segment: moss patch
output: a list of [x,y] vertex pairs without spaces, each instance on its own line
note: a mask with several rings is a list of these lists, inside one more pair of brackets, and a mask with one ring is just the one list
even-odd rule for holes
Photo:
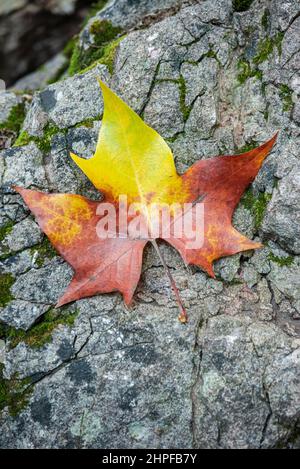
[[21,128],[24,121],[25,115],[25,105],[24,103],[20,103],[15,106],[11,110],[8,118],[5,122],[0,124],[0,130],[10,130],[17,134],[18,134]]
[[289,266],[293,263],[294,259],[293,256],[289,256],[283,257],[277,256],[272,253],[270,253],[268,257],[269,259],[270,260],[281,266]]
[[0,256],[0,260],[7,258],[10,253],[10,250],[6,243],[6,238],[12,231],[14,224],[12,221],[10,221],[4,225],[0,228],[0,244],[2,253]]
[[278,33],[276,36],[272,37],[267,37],[258,43],[257,52],[253,59],[253,63],[258,65],[259,64],[267,60],[269,56],[273,51],[276,47],[278,51],[279,54],[281,54],[281,45],[283,38],[283,33]]
[[52,137],[56,134],[60,132],[64,132],[64,129],[60,129],[60,128],[53,124],[48,123],[44,130],[44,133],[42,137],[38,137],[30,135],[25,131],[21,132],[14,145],[15,146],[22,146],[27,145],[31,142],[34,142],[40,150],[44,153],[49,153],[51,149],[51,145]]
[[184,79],[182,75],[180,75],[180,77],[177,82],[179,86],[180,100],[180,107],[183,117],[184,121],[187,121],[188,118],[190,113],[191,109],[190,107],[186,106],[186,84]]
[[281,45],[283,38],[283,33],[279,33],[275,36],[271,37],[267,37],[259,42],[257,48],[256,53],[252,60],[250,61],[243,58],[238,61],[237,67],[239,72],[238,75],[238,80],[240,84],[243,84],[248,78],[253,77],[262,80],[262,71],[258,69],[258,65],[267,60],[273,52],[276,47],[280,55],[281,53]]
[[30,249],[32,255],[36,254],[35,264],[39,267],[42,267],[47,259],[51,259],[57,255],[57,253],[47,237],[45,237],[40,245],[35,246]]
[[91,118],[86,119],[83,121],[67,128],[60,128],[54,124],[48,123],[44,130],[44,133],[42,137],[38,137],[30,135],[27,131],[22,131],[13,146],[23,146],[27,145],[31,142],[34,142],[40,150],[44,153],[49,153],[51,149],[51,144],[53,136],[59,133],[66,134],[72,128],[81,127],[83,126],[88,127],[92,127],[94,122],[100,120],[101,115]]
[[10,221],[1,227],[0,228],[0,244],[5,239],[8,234],[12,231],[14,224],[12,221]]
[[31,348],[39,348],[50,342],[51,342],[53,332],[59,325],[72,326],[78,314],[78,310],[72,312],[53,308],[43,315],[43,319],[29,330],[25,331],[9,327],[5,331],[5,339],[8,340],[11,348],[15,347],[21,342],[23,342]]
[[13,295],[12,295],[10,290],[15,281],[15,279],[13,275],[9,273],[4,273],[6,274],[0,274],[0,306],[3,307],[7,305],[8,303],[14,299]]
[[30,378],[18,379],[17,375],[13,375],[15,376],[9,380],[8,380],[3,377],[3,371],[4,365],[0,363],[0,411],[7,407],[10,415],[14,417],[24,409],[28,403],[29,397],[32,391],[32,387],[30,385]]
[[258,145],[256,141],[251,141],[251,142],[246,144],[238,149],[237,149],[235,153],[238,154],[239,154],[243,153],[248,152],[258,147]]
[[124,36],[121,37],[116,39],[111,42],[106,46],[105,46],[103,50],[103,54],[100,60],[98,62],[107,66],[110,73],[112,74],[114,69],[114,61],[116,53],[116,50],[121,41],[126,37]]
[[241,59],[240,61],[239,59],[237,66],[239,71],[238,76],[238,82],[241,84],[245,83],[247,79],[251,77],[255,77],[260,80],[262,79],[262,72],[256,68],[252,68],[249,62],[250,61],[244,60],[246,59]]
[[254,195],[251,189],[248,189],[244,195],[241,201],[242,205],[250,211],[254,217],[255,228],[257,229],[261,226],[267,205],[271,198],[271,194],[261,193],[257,196]]
[[247,11],[250,7],[253,2],[253,0],[233,0],[232,4],[233,6],[233,10],[237,12],[240,12]]
[[120,43],[125,37],[126,36],[122,36],[112,41],[107,45],[103,48],[103,53],[102,57],[94,62],[89,66],[84,69],[80,70],[79,73],[85,73],[90,70],[91,70],[96,66],[99,64],[103,64],[106,65],[111,75],[113,73],[114,69],[114,62],[116,51],[117,48]]
[[[114,52],[117,45],[116,43],[112,48],[108,50],[107,47],[122,31],[122,28],[113,26],[111,22],[107,20],[95,20],[90,27],[90,32],[94,37],[94,44],[87,50],[83,50],[80,45],[78,40],[74,43],[68,71],[70,76],[85,70],[96,62],[101,59],[108,60],[107,57],[112,55],[112,49]],[[111,64],[112,60],[110,58],[109,63]]]
[[34,138],[30,136],[27,131],[22,131],[19,135],[16,141],[15,140],[14,146],[24,146],[30,143],[31,139],[33,139]]
[[293,103],[292,96],[293,92],[287,85],[283,84],[279,86],[279,95],[283,103],[283,110],[287,112],[291,110],[293,107]]
[[72,53],[68,70],[68,75],[71,76],[75,75],[82,68],[81,65],[81,49],[79,45],[78,41],[74,43]]

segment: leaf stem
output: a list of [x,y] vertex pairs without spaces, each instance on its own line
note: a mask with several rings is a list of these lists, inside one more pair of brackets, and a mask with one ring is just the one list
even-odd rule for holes
[[188,317],[185,309],[183,305],[182,301],[180,297],[179,291],[177,287],[174,279],[168,267],[161,251],[160,250],[156,240],[154,238],[151,242],[155,249],[161,262],[168,277],[172,288],[179,308],[180,313],[178,317],[178,318],[181,323],[185,323],[188,321]]

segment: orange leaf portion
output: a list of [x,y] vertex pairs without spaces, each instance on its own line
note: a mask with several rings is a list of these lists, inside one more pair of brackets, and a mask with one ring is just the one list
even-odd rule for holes
[[261,243],[255,243],[239,233],[231,224],[233,212],[247,186],[253,181],[266,157],[272,148],[277,138],[277,133],[271,139],[261,146],[246,153],[238,155],[218,157],[199,161],[186,171],[182,178],[189,188],[190,201],[194,201],[202,197],[204,206],[204,243],[201,249],[186,249],[187,239],[183,237],[181,239],[173,238],[166,240],[179,251],[186,263],[197,265],[205,270],[209,275],[214,277],[212,264],[214,260],[243,251],[262,247]]
[[142,254],[146,241],[115,238],[103,240],[97,236],[96,227],[99,217],[96,213],[97,207],[102,203],[91,201],[79,195],[69,194],[46,194],[41,192],[15,187],[16,191],[20,194],[35,216],[41,228],[48,237],[59,253],[71,266],[75,272],[73,279],[63,296],[59,299],[57,307],[75,300],[100,293],[106,293],[119,290],[123,295],[126,304],[130,303],[140,277],[142,262]]

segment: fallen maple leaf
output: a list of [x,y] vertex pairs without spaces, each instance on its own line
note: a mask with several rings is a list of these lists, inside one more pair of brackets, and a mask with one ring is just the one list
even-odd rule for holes
[[[145,225],[151,223],[149,208],[151,204],[190,203],[193,217],[200,200],[204,207],[204,237],[202,248],[188,248],[189,238],[185,233],[179,239],[172,232],[167,238],[164,234],[164,227],[160,227],[159,237],[163,238],[178,250],[187,264],[193,263],[205,270],[210,276],[214,276],[212,264],[215,259],[242,251],[261,247],[260,243],[253,242],[238,232],[231,224],[233,211],[246,187],[253,181],[264,159],[271,150],[277,135],[260,147],[240,155],[223,156],[197,162],[181,176],[177,174],[171,150],[159,134],[143,122],[141,118],[103,83],[99,81],[104,99],[104,113],[95,155],[89,159],[83,159],[71,153],[71,157],[93,183],[105,195],[105,202],[95,202],[74,194],[51,194],[15,187],[34,214],[41,228],[64,259],[71,265],[75,272],[72,280],[65,293],[59,300],[57,306],[85,297],[107,292],[120,291],[126,304],[130,304],[141,274],[143,248],[151,240],[169,276],[180,310],[179,320],[185,323],[187,317],[174,281],[160,252],[155,238],[143,238],[121,237],[115,232],[111,238],[100,239],[96,229],[100,218],[98,211],[102,204],[109,202],[118,210],[119,197],[126,195],[129,203],[141,203]],[[172,224],[177,221],[173,213]]]

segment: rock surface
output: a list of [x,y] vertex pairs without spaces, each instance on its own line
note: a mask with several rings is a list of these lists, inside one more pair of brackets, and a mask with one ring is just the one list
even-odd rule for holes
[[8,86],[24,75],[34,70],[53,57],[62,49],[69,38],[76,33],[78,27],[87,13],[91,0],[0,0],[0,41],[1,45],[0,56],[0,77],[5,80]]
[[[135,12],[154,14],[153,21],[129,32],[116,48],[113,69],[99,63],[92,69],[46,87],[34,96],[23,125],[24,145],[1,151],[1,266],[0,357],[0,447],[8,448],[299,448],[300,353],[299,162],[299,121],[297,115],[299,56],[299,2],[295,0],[255,0],[247,11],[235,12],[231,0],[191,2],[141,1],[141,10],[125,1],[108,3],[107,10],[125,30],[124,11],[133,30],[138,20]],[[71,268],[50,249],[24,204],[10,186],[14,184],[50,191],[79,193],[92,198],[100,196],[67,155],[70,150],[84,157],[90,157],[94,150],[101,121],[102,99],[95,78],[98,74],[151,125],[167,139],[174,152],[178,170],[183,171],[196,160],[222,153],[240,152],[267,139],[280,128],[278,142],[234,214],[234,224],[243,234],[265,242],[263,249],[223,259],[216,263],[217,279],[211,279],[195,267],[185,268],[177,253],[166,244],[161,246],[189,312],[190,320],[185,327],[177,321],[177,308],[162,268],[151,247],[146,248],[142,276],[130,310],[126,309],[119,294],[102,295],[82,300],[54,312],[53,306],[72,276]]]
[[45,87],[61,73],[61,71],[66,69],[68,62],[67,57],[63,53],[59,53],[53,57],[37,70],[21,78],[16,82],[14,83],[13,88],[14,91],[28,91],[30,92],[41,89]]

